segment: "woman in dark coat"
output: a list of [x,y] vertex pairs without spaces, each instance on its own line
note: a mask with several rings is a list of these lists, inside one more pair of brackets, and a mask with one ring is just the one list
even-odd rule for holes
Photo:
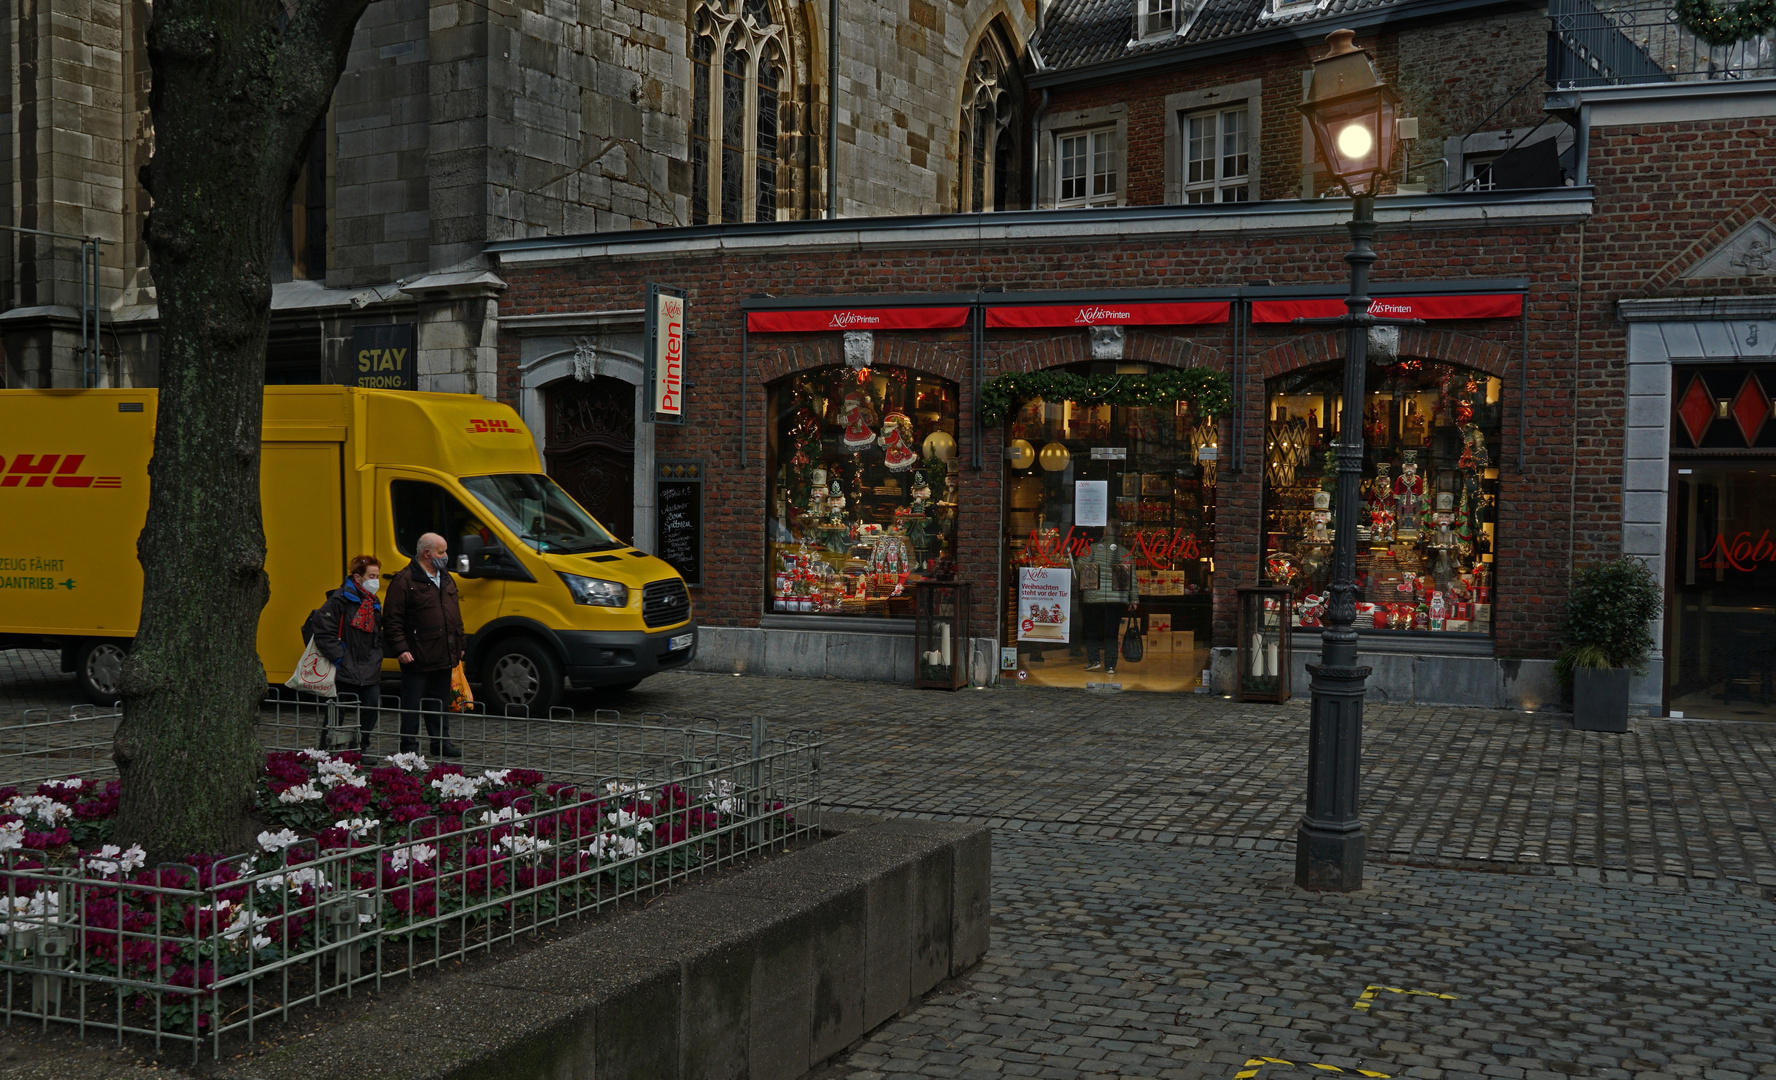
[[374,556],[360,555],[351,560],[347,579],[310,618],[310,630],[315,647],[337,666],[336,687],[340,699],[355,694],[360,704],[360,732],[356,748],[367,751],[378,718],[384,650],[381,605],[377,597],[380,586],[380,563]]

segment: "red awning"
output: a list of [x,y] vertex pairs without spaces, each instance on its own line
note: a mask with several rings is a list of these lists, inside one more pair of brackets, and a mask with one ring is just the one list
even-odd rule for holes
[[989,307],[986,312],[986,327],[991,328],[1016,328],[1189,325],[1221,323],[1228,321],[1230,304],[1225,301],[1210,302],[1146,302],[1124,303],[1109,302],[1078,305],[1058,305]]
[[[1383,297],[1372,300],[1369,310],[1371,315],[1390,318],[1432,320],[1512,318],[1522,315],[1524,296],[1520,293],[1444,295],[1415,297]],[[1297,299],[1293,300],[1262,300],[1252,302],[1253,323],[1286,323],[1298,318],[1335,318],[1346,313],[1344,299]]]
[[914,330],[959,328],[966,325],[970,308],[964,306],[949,307],[844,308],[811,310],[755,311],[747,313],[747,330],[756,333],[797,332],[827,332],[853,330]]

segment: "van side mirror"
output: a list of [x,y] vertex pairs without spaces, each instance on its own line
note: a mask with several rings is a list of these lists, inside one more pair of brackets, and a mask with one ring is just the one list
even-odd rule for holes
[[459,538],[458,572],[463,576],[471,578],[480,576],[491,553],[487,545],[480,536],[470,534]]
[[459,563],[463,568],[458,572],[465,578],[489,578],[533,582],[534,578],[501,542],[483,540],[481,536],[472,534],[459,537]]

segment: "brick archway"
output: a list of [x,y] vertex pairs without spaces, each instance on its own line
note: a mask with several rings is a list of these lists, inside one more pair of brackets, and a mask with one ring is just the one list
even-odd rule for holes
[[[1516,355],[1513,349],[1490,340],[1456,332],[1415,327],[1401,327],[1400,355],[1455,364],[1503,378]],[[1254,356],[1255,366],[1266,380],[1305,368],[1343,361],[1345,334],[1338,329],[1304,335],[1282,342]]]

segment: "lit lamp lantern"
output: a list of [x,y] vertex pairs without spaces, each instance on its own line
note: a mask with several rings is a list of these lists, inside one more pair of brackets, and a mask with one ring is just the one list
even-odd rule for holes
[[969,583],[924,580],[914,583],[915,603],[914,641],[915,651],[914,687],[933,688],[955,691],[968,685],[970,645],[969,612]]
[[1070,462],[1070,453],[1062,443],[1056,442],[1050,442],[1043,447],[1038,456],[1039,463],[1044,470],[1055,472],[1065,470]]
[[1353,196],[1375,195],[1392,157],[1398,94],[1381,80],[1366,52],[1353,46],[1355,32],[1344,28],[1328,35],[1329,54],[1315,61],[1309,88],[1300,109],[1308,118],[1320,159],[1345,191]]
[[1036,450],[1029,441],[1022,439],[1016,439],[1009,444],[1007,456],[1012,468],[1021,470],[1030,468],[1036,461]]
[[927,459],[935,459],[948,462],[956,454],[956,439],[946,432],[939,430],[928,435],[922,445],[922,454]]

